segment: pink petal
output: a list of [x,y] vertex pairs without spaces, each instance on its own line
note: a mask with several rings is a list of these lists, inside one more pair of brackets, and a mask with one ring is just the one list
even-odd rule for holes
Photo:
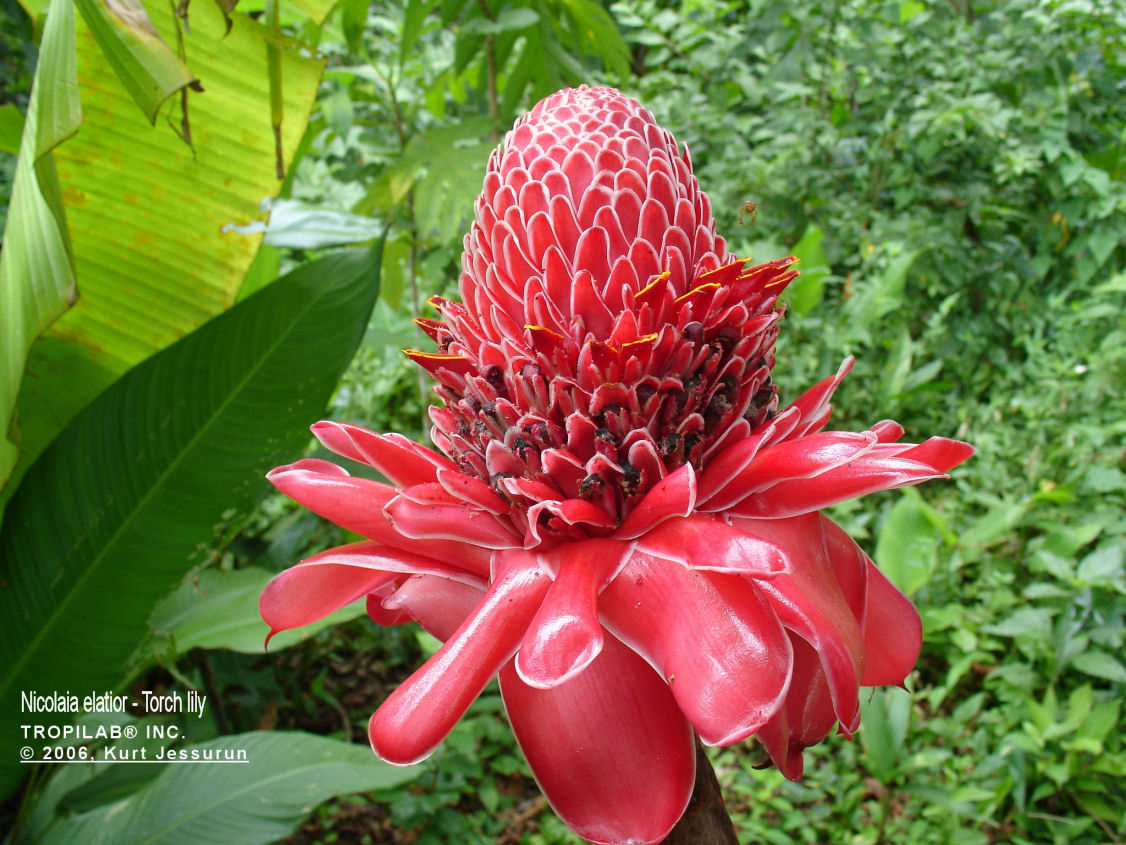
[[526,684],[541,689],[557,686],[583,670],[599,653],[603,646],[603,631],[597,615],[598,593],[621,566],[623,556],[629,551],[629,544],[614,540],[594,540],[564,543],[544,556],[557,572],[553,583],[523,639],[515,663],[517,671]]
[[495,514],[503,514],[510,509],[503,499],[486,484],[478,478],[455,471],[439,470],[437,475],[438,481],[447,492],[465,502]]
[[453,565],[429,558],[422,554],[390,547],[377,542],[363,541],[326,550],[304,560],[286,572],[294,572],[297,568],[328,567],[341,566],[411,575],[422,574],[439,576],[484,589],[487,582],[486,578]]
[[599,598],[603,621],[612,632],[649,661],[665,677],[679,705],[706,744],[717,745],[739,741],[759,728],[780,706],[787,688],[791,662],[790,641],[776,616],[754,586],[739,576],[695,572],[637,551]]
[[527,512],[528,523],[523,543],[525,548],[535,548],[543,542],[540,532],[539,520],[542,515],[549,514],[568,526],[585,525],[598,529],[609,529],[615,526],[615,520],[599,507],[588,501],[580,499],[565,499],[567,500],[541,501],[529,508]]
[[369,593],[366,598],[366,610],[368,615],[376,624],[387,627],[401,625],[415,620],[407,612],[397,609],[386,609],[382,603],[395,592],[398,580],[408,580],[399,575],[397,580],[392,581]]
[[413,504],[425,506],[453,506],[460,507],[464,505],[464,501],[451,493],[440,483],[433,481],[422,483],[399,489],[399,496]]
[[479,603],[461,625],[429,660],[396,689],[374,714],[369,723],[369,739],[374,750],[385,761],[398,765],[408,765],[427,757],[445,737],[501,666],[511,658],[551,582],[535,555],[519,551],[502,553],[496,578]]
[[851,355],[844,360],[835,374],[823,380],[806,391],[786,409],[795,408],[800,411],[802,421],[797,430],[795,436],[803,436],[818,430],[827,423],[831,412],[830,400],[844,378],[851,371],[855,359]]
[[710,506],[712,498],[724,492],[751,463],[767,442],[775,438],[782,439],[800,420],[800,412],[794,409],[787,409],[764,427],[749,437],[724,449],[711,459],[699,478],[697,503],[699,507]]
[[922,463],[896,456],[888,457],[876,454],[864,456],[828,471],[814,478],[781,481],[760,493],[750,495],[729,510],[732,515],[758,518],[782,519],[810,513],[849,499],[857,498],[874,492],[912,485],[944,476],[944,472]]
[[847,603],[855,619],[862,625],[865,613],[867,585],[868,557],[852,538],[839,526],[825,515],[820,513],[820,520],[827,552],[834,576]]
[[685,517],[691,514],[695,505],[696,495],[696,477],[691,465],[686,463],[655,484],[629,514],[615,535],[618,539],[632,539],[640,536],[664,520],[674,517]]
[[761,450],[752,461],[707,502],[707,509],[711,511],[725,511],[749,496],[771,488],[783,480],[816,478],[837,467],[855,460],[870,450],[877,442],[877,436],[870,432],[854,432],[833,431],[813,434],[784,442]]
[[794,651],[794,664],[790,687],[784,705],[767,724],[762,727],[756,735],[763,744],[781,773],[790,780],[799,780],[803,773],[802,749],[817,744],[827,737],[836,719],[827,679],[815,650],[799,636],[790,635]]
[[788,570],[790,565],[784,550],[760,538],[752,536],[725,522],[722,517],[708,514],[697,514],[686,518],[673,518],[662,523],[638,539],[636,548],[653,556],[678,562],[695,569],[733,573],[758,578],[769,578]]
[[363,597],[399,577],[398,573],[348,566],[317,565],[311,566],[299,564],[271,578],[259,598],[259,613],[270,629],[265,644],[277,633],[313,623]]
[[349,476],[345,470],[329,462],[309,459],[273,469],[267,477],[281,492],[323,517],[350,531],[399,549],[404,549],[486,576],[489,572],[491,551],[463,543],[437,539],[420,542],[406,537],[395,529],[383,512],[383,507],[397,495],[395,488],[372,480]]
[[655,843],[664,839],[686,808],[694,785],[695,761],[692,730],[663,680],[643,660],[614,637],[607,636],[602,653],[583,671],[566,682],[545,691],[524,685],[511,662],[500,671],[501,690],[512,728],[539,784],[557,814],[581,837],[595,843]]
[[845,730],[854,730],[859,714],[858,686],[864,658],[863,642],[859,624],[841,590],[828,558],[820,515],[812,514],[785,520],[741,520],[737,524],[749,533],[759,536],[785,549],[792,563],[791,570],[772,579],[755,583],[770,599],[771,605],[785,626],[799,635],[817,649],[829,681],[837,714]]
[[439,540],[453,541],[486,549],[501,549],[519,547],[521,543],[508,523],[487,511],[463,503],[455,504],[422,504],[400,495],[387,502],[384,511],[396,531],[404,537],[429,541]]
[[871,426],[869,430],[876,434],[880,443],[889,443],[897,441],[904,435],[905,431],[900,424],[892,420],[882,420]]
[[259,601],[260,614],[271,628],[270,638],[277,632],[310,624],[366,595],[377,591],[403,574],[431,574],[473,585],[482,590],[485,585],[484,579],[456,567],[415,554],[392,548],[376,542],[360,542],[327,550],[305,560],[274,577],[265,587]]
[[942,473],[947,472],[972,456],[975,451],[974,447],[964,442],[942,437],[932,437],[920,444],[899,453],[898,457],[925,464]]
[[916,664],[922,643],[922,628],[920,616],[912,602],[893,585],[871,561],[867,559],[867,589],[863,627],[864,646],[866,657],[861,682],[862,686],[901,685]]
[[381,601],[385,612],[401,612],[420,624],[425,630],[443,642],[451,637],[485,596],[485,590],[468,584],[434,576],[419,575],[407,579],[393,594]]
[[313,433],[325,447],[340,455],[372,466],[398,487],[436,481],[436,474],[439,469],[457,470],[456,465],[444,457],[399,434],[377,434],[359,426],[331,421],[320,421],[311,427]]

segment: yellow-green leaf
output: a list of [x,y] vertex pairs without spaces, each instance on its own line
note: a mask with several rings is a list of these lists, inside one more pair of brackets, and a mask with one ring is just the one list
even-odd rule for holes
[[0,151],[12,154],[18,154],[25,120],[23,115],[15,104],[9,103],[0,106]]
[[10,429],[27,353],[36,337],[72,303],[75,295],[73,263],[51,150],[62,140],[75,132],[81,119],[74,59],[74,15],[71,0],[54,0],[40,47],[40,57],[22,133],[0,261],[0,398],[0,487],[9,478],[18,456],[16,432]]
[[[82,301],[41,336],[31,351],[17,406],[22,437],[20,473],[79,410],[129,368],[232,305],[261,240],[231,229],[266,217],[259,203],[279,192],[265,55],[267,42],[274,37],[267,28],[236,12],[229,35],[221,10],[214,3],[195,3],[190,6],[190,27],[183,33],[186,61],[206,90],[190,97],[192,149],[178,136],[180,115],[169,115],[152,126],[111,70],[89,29],[77,21],[77,56],[84,119],[80,133],[55,151]],[[280,131],[284,159],[290,162],[303,133],[323,68],[323,61],[301,53],[287,40],[281,53],[286,119]],[[171,9],[159,0],[148,0],[147,12],[164,40],[176,37]]]
[[37,20],[46,12],[50,4],[50,0],[18,0],[20,5],[31,19]]
[[155,122],[160,106],[174,93],[188,86],[198,87],[198,82],[189,69],[158,34],[140,0],[74,0],[89,30],[117,77],[151,123]]
[[294,0],[294,5],[310,18],[315,25],[320,26],[324,21],[327,16],[336,6],[338,0]]

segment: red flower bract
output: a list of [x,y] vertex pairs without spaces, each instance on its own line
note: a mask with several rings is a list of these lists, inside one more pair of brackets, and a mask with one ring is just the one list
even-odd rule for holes
[[555,93],[518,123],[492,157],[465,246],[459,302],[435,298],[442,320],[419,319],[438,351],[407,353],[434,377],[444,406],[432,408],[433,438],[444,457],[395,434],[381,435],[345,423],[319,422],[313,432],[333,452],[376,468],[392,485],[354,477],[332,463],[308,459],[270,473],[274,485],[300,503],[369,540],[323,552],[278,575],[261,595],[261,612],[273,632],[309,623],[361,597],[381,625],[416,620],[445,643],[373,715],[368,732],[375,752],[392,763],[409,764],[432,752],[487,683],[496,675],[518,741],[552,806],[574,831],[595,842],[656,842],[681,816],[694,786],[694,732],[707,744],[727,744],[756,734],[786,777],[800,777],[803,748],[823,740],[836,723],[847,736],[859,725],[859,686],[902,683],[917,658],[922,636],[918,612],[847,535],[819,510],[841,500],[939,477],[973,453],[965,443],[936,437],[921,444],[899,443],[903,428],[887,420],[859,433],[826,430],[831,397],[852,361],[779,412],[771,374],[779,318],[778,295],[795,275],[792,258],[756,266],[728,255],[686,154],[644,108],[610,88],[583,88]]

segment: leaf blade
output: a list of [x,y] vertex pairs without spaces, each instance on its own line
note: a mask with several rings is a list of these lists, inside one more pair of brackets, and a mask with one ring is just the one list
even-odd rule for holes
[[74,0],[76,5],[116,76],[151,123],[155,123],[159,108],[174,93],[188,86],[198,86],[198,80],[159,35],[139,0]]
[[[367,251],[330,256],[296,270],[130,372],[82,413],[32,468],[10,506],[0,545],[0,634],[0,714],[14,719],[21,689],[92,691],[118,682],[120,669],[141,636],[151,607],[189,567],[192,557],[226,509],[248,507],[265,488],[263,473],[305,443],[303,428],[321,411],[364,331],[377,292],[379,245]],[[13,767],[0,770],[0,786],[12,785]],[[195,380],[201,386],[191,394],[181,389]]]
[[381,762],[365,747],[301,733],[253,732],[222,738],[187,747],[186,752],[221,754],[245,752],[248,762],[223,765],[171,764],[146,788],[124,800],[55,824],[42,842],[48,843],[85,842],[95,844],[123,842],[146,843],[270,843],[292,832],[313,807],[335,795],[387,788],[415,778],[418,768],[397,768]]
[[[150,626],[156,636],[170,638],[179,654],[184,654],[193,648],[224,649],[251,654],[263,654],[269,629],[259,613],[258,600],[262,591],[274,573],[257,566],[232,571],[206,570],[184,584],[157,605],[150,619]],[[303,640],[325,628],[364,614],[364,606],[357,603],[337,611],[314,624],[297,629],[280,632],[270,640],[269,651],[273,653]]]
[[51,150],[76,131],[81,121],[74,58],[74,6],[66,0],[56,0],[46,23],[28,113],[23,125],[8,217],[3,236],[4,249],[0,253],[0,325],[4,366],[0,371],[0,489],[5,485],[19,457],[18,439],[13,431],[16,406],[27,358],[35,338],[74,303],[76,292],[71,247]]
[[[224,225],[265,218],[258,204],[280,188],[274,165],[275,142],[270,121],[269,88],[260,57],[272,35],[263,25],[236,13],[229,35],[222,13],[214,3],[191,5],[191,30],[184,39],[187,60],[207,91],[191,100],[192,150],[168,124],[151,125],[112,73],[87,27],[78,19],[75,48],[84,119],[81,132],[54,151],[82,299],[41,335],[30,351],[17,403],[21,438],[20,474],[74,415],[130,367],[190,332],[233,303],[261,239],[232,232]],[[286,80],[283,152],[288,161],[299,143],[320,79],[323,61],[301,55],[289,41],[281,57]],[[146,8],[158,32],[170,39],[176,25],[168,5],[150,1]]]

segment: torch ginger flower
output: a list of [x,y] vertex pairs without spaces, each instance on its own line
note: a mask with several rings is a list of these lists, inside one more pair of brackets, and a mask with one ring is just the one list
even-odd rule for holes
[[438,351],[406,353],[434,377],[443,406],[430,408],[436,453],[405,438],[330,421],[312,427],[328,450],[378,469],[392,484],[355,477],[329,461],[303,460],[269,473],[278,490],[367,540],[319,553],[275,577],[261,595],[261,613],[273,632],[308,624],[363,596],[372,619],[385,626],[415,620],[445,644],[379,707],[368,726],[371,745],[383,760],[406,765],[430,755],[489,681],[498,674],[508,717],[539,784],[561,818],[582,837],[595,842],[657,842],[670,831],[688,804],[695,773],[694,733],[710,746],[734,743],[755,733],[786,777],[802,775],[802,749],[825,739],[835,723],[849,736],[859,725],[859,686],[902,684],[920,652],[921,624],[915,608],[821,509],[845,499],[941,477],[973,452],[967,444],[943,438],[901,444],[902,427],[886,420],[862,432],[826,431],[832,394],[851,367],[851,360],[780,412],[771,376],[783,288],[797,275],[791,258],[753,266],[728,254],[684,152],[643,107],[612,89],[583,87],[549,96],[518,122],[491,158],[465,247],[459,302],[433,298],[442,320],[419,319]]

